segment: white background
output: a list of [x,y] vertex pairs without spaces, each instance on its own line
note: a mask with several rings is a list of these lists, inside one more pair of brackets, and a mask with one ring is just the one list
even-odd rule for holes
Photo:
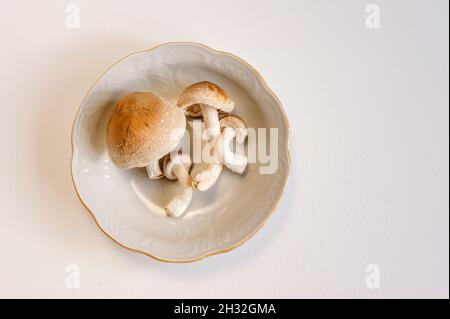
[[[448,1],[331,1],[192,1],[99,1],[75,0],[80,9],[80,29],[69,29],[65,26],[67,1],[0,1],[1,71],[0,78],[1,117],[0,190],[0,297],[268,297],[375,297],[449,297],[449,186]],[[285,106],[292,128],[293,171],[282,204],[268,224],[252,239],[234,251],[191,264],[166,264],[128,251],[111,242],[96,226],[75,195],[69,173],[71,125],[80,102],[93,81],[114,62],[126,55],[167,41],[193,41],[236,54],[258,69]],[[365,6],[372,2],[380,6],[381,29],[367,29]],[[80,289],[67,289],[65,283],[67,264],[78,264],[81,272]],[[367,264],[377,264],[380,268],[380,289],[368,289],[365,285]]]

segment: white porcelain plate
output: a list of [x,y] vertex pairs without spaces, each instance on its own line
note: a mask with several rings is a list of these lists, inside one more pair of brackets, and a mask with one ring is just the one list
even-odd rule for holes
[[[164,261],[181,262],[193,261],[218,253],[228,251],[244,242],[263,226],[275,209],[283,194],[290,170],[289,139],[289,126],[283,107],[258,73],[249,65],[234,55],[214,50],[200,44],[188,43],[168,43],[145,51],[132,54],[118,62],[102,75],[88,92],[81,105],[75,120],[72,135],[73,154],[71,168],[75,188],[80,199],[93,216],[100,229],[116,242],[124,247]],[[180,220],[166,217],[162,208],[178,190],[178,183],[166,180],[148,180],[144,169],[123,170],[116,168],[110,160],[106,151],[105,134],[106,126],[111,110],[120,97],[132,91],[151,91],[159,94],[169,100],[175,101],[185,87],[195,82],[205,80],[215,82],[224,88],[236,104],[234,113],[244,119],[250,128],[278,128],[277,168],[275,174],[260,174],[260,167],[269,165],[260,161],[249,164],[244,175],[234,174],[225,169],[216,184],[206,192],[195,192],[187,213]]]

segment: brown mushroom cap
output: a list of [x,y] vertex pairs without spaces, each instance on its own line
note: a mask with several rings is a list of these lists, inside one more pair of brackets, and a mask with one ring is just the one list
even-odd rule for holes
[[222,88],[215,84],[207,81],[206,81],[193,84],[185,89],[178,100],[177,105],[182,109],[187,111],[196,104],[205,104],[228,113],[234,109],[234,103]]
[[157,95],[149,92],[135,92],[125,96],[118,102],[111,115],[107,128],[106,142],[109,155],[112,160],[118,167],[123,168],[143,167],[149,164],[149,163],[162,157],[176,147],[184,135],[186,124],[186,120],[183,112],[178,108]]

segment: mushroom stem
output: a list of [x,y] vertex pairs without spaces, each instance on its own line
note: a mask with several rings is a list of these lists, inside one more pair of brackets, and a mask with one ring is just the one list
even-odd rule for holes
[[213,154],[212,158],[212,162],[209,162],[205,169],[197,173],[192,179],[192,187],[196,190],[201,191],[205,191],[215,184],[222,171],[223,165],[219,157],[220,153],[219,155],[217,148],[217,144],[218,138],[214,138],[208,145],[210,146]]
[[192,198],[192,194],[191,181],[189,174],[183,164],[178,163],[173,166],[173,173],[177,178],[180,184],[180,189],[177,195],[166,205],[165,210],[167,214],[172,217],[180,217],[184,213],[188,206]]
[[204,104],[200,104],[201,111],[204,119],[206,131],[208,138],[210,141],[216,138],[220,135],[220,127],[217,109],[208,105]]
[[161,179],[163,176],[163,172],[160,165],[159,160],[154,160],[146,166],[147,173],[149,178],[152,179]]
[[213,185],[214,185],[220,175],[222,171],[223,166],[222,163],[210,163],[205,170],[202,171],[196,174],[193,179],[192,184],[195,190],[204,191],[208,189]]
[[237,173],[242,174],[246,167],[248,161],[246,156],[232,152],[230,148],[231,141],[236,137],[236,130],[230,127],[226,127],[218,139],[216,145],[220,160],[224,165],[232,171]]

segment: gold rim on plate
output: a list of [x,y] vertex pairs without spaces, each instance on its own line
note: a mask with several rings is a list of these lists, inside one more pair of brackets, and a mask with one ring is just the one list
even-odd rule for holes
[[[203,44],[194,42],[167,42],[155,46],[149,49],[139,51],[131,53],[114,63],[94,81],[83,98],[74,119],[71,130],[71,149],[70,172],[72,182],[77,196],[80,201],[93,218],[98,228],[109,238],[115,243],[128,250],[145,255],[159,261],[175,263],[188,263],[198,261],[206,258],[212,256],[228,252],[240,246],[252,237],[265,225],[276,210],[285,192],[291,171],[290,132],[290,125],[284,108],[280,100],[272,90],[268,86],[261,74],[252,66],[236,55],[222,51],[213,49]],[[94,213],[82,199],[78,191],[73,174],[72,168],[74,157],[74,147],[73,132],[78,114],[85,99],[100,79],[110,70],[115,66],[127,58],[135,54],[152,51],[164,45],[173,45],[175,44],[186,44],[199,46],[216,53],[225,55],[233,58],[248,67],[261,82],[265,89],[269,92],[279,105],[287,130],[287,136],[286,141],[287,149],[288,171],[283,187],[282,193],[272,209],[265,219],[249,234],[243,239],[227,248],[214,251],[193,259],[185,260],[173,260],[161,258],[144,251],[124,245],[109,234],[101,227]]]

